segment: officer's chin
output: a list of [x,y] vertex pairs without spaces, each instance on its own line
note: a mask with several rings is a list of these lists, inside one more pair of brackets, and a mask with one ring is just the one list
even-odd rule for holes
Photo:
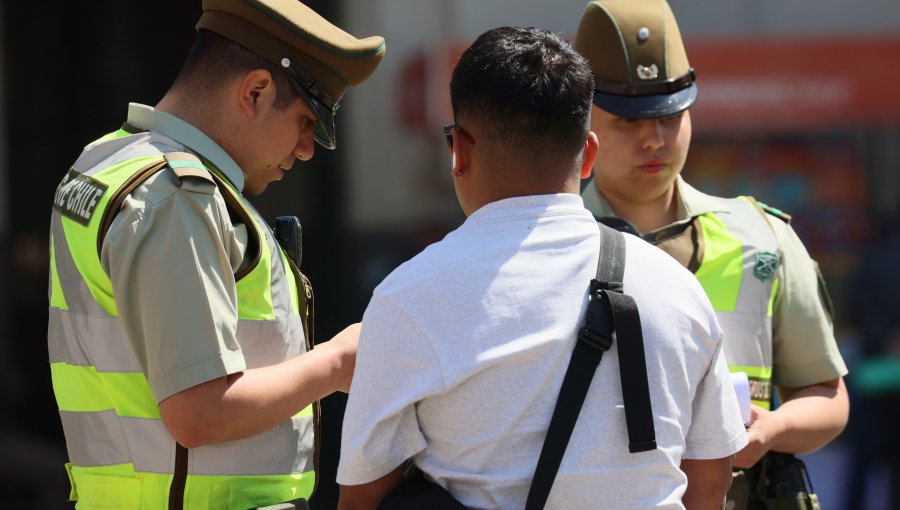
[[244,188],[242,194],[246,196],[254,196],[259,195],[265,191],[268,186],[268,183],[256,184],[247,183]]
[[249,180],[245,182],[243,193],[246,196],[255,196],[263,193],[272,182],[283,180],[284,174],[284,170],[279,168],[271,175],[267,176],[267,179]]

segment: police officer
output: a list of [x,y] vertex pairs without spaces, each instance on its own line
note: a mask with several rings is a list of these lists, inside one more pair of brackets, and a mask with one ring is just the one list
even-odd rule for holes
[[336,147],[334,116],[346,88],[363,82],[377,67],[386,49],[382,37],[354,38],[295,0],[204,0],[196,42],[177,79],[156,107],[131,104],[124,127],[88,145],[63,178],[54,196],[51,226],[51,271],[49,343],[53,384],[67,442],[72,499],[85,508],[248,508],[310,497],[316,483],[318,398],[348,389],[355,361],[358,326],[348,328],[311,351],[310,316],[312,294],[308,282],[273,238],[273,234],[244,196],[259,193],[291,167],[296,159],[311,159],[315,142],[329,149]]
[[[575,45],[590,61],[596,79],[591,129],[599,136],[600,149],[594,165],[595,177],[583,191],[586,206],[599,218],[633,232],[661,248],[694,273],[708,294],[725,332],[725,351],[731,372],[744,372],[749,377],[752,405],[748,434],[750,443],[734,459],[738,469],[726,508],[758,505],[754,494],[759,487],[761,461],[770,452],[804,453],[820,448],[839,434],[847,422],[849,404],[842,377],[847,371],[834,339],[827,295],[816,265],[789,224],[788,216],[745,197],[727,199],[706,195],[687,184],[681,176],[691,138],[690,108],[697,99],[696,75],[689,64],[674,16],[666,0],[598,0],[590,2],[582,17]],[[781,405],[773,407],[773,385],[778,387]]]

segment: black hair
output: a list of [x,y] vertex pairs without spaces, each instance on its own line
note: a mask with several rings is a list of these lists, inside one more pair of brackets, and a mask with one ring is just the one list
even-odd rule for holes
[[280,109],[286,108],[296,99],[300,97],[293,87],[286,72],[274,63],[240,44],[208,30],[199,30],[194,43],[173,86],[189,83],[200,93],[208,93],[214,91],[226,79],[242,76],[251,71],[258,69],[268,70],[272,76],[276,91],[275,108]]
[[580,157],[590,125],[590,116],[593,92],[593,76],[588,62],[567,42],[553,33],[535,28],[501,27],[486,31],[463,53],[453,73],[450,86],[451,102],[455,118],[465,117],[477,123],[491,142],[522,154],[526,161],[545,162],[550,158]]

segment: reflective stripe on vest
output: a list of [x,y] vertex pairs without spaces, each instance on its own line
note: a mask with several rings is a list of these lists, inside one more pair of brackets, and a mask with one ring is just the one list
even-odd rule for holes
[[[87,200],[61,185],[51,220],[51,272],[48,341],[53,385],[66,438],[70,462],[67,466],[73,486],[72,497],[83,507],[166,508],[176,468],[176,444],[164,425],[138,355],[132,349],[116,307],[110,280],[103,270],[97,251],[100,222],[112,196],[138,170],[163,158],[160,146],[173,153],[184,149],[153,133],[131,135],[121,130],[87,147],[69,175],[107,187],[86,222],[60,212],[72,206],[85,213]],[[315,405],[311,405],[277,427],[249,438],[190,449],[184,491],[184,508],[247,508],[309,496],[315,485]],[[243,352],[248,369],[277,363],[301,354],[306,350],[302,323],[298,311],[298,283],[287,267],[286,258],[258,213],[234,189],[219,190],[230,195],[230,202],[243,208],[240,214],[251,219],[247,234],[258,236],[260,256],[257,264],[237,282],[239,319],[237,337],[243,345],[254,345],[252,350]]]
[[724,350],[731,372],[746,372],[750,381],[752,403],[767,409],[771,408],[772,388],[772,308],[778,289],[775,267],[780,263],[778,244],[770,225],[759,210],[744,197],[734,199],[722,199],[731,211],[727,213],[708,213],[698,217],[705,248],[702,261],[696,275],[711,301],[725,335]]

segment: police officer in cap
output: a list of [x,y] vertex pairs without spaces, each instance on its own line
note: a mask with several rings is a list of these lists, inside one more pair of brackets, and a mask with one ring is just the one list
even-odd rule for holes
[[[735,475],[726,508],[761,508],[761,498],[774,497],[775,484],[766,484],[764,470],[771,479],[778,470],[796,473],[794,457],[769,452],[804,453],[819,449],[841,433],[848,419],[848,397],[842,378],[847,372],[834,338],[827,294],[817,267],[789,223],[789,216],[746,197],[728,199],[707,195],[690,186],[681,176],[691,138],[690,108],[699,97],[695,71],[690,67],[673,13],[665,0],[596,0],[587,4],[574,45],[590,62],[596,79],[591,128],[599,138],[600,149],[594,165],[594,178],[583,191],[585,204],[595,216],[644,238],[670,254],[697,276],[710,299],[725,333],[724,348],[731,372],[747,374],[752,402],[747,430],[750,443],[734,459]],[[807,498],[800,508],[813,506],[812,498]],[[773,388],[777,388],[780,399],[774,398]]]
[[329,341],[311,350],[312,287],[244,196],[258,194],[296,163],[313,157],[315,143],[332,150],[336,145],[334,118],[344,92],[372,74],[386,52],[382,37],[356,39],[295,0],[204,0],[196,41],[177,79],[156,107],[130,103],[124,126],[88,145],[63,178],[54,197],[51,225],[51,274],[49,344],[53,384],[67,443],[72,499],[85,508],[249,508],[309,498],[316,486],[318,400],[334,391],[348,391],[355,361],[358,326],[350,326]]

